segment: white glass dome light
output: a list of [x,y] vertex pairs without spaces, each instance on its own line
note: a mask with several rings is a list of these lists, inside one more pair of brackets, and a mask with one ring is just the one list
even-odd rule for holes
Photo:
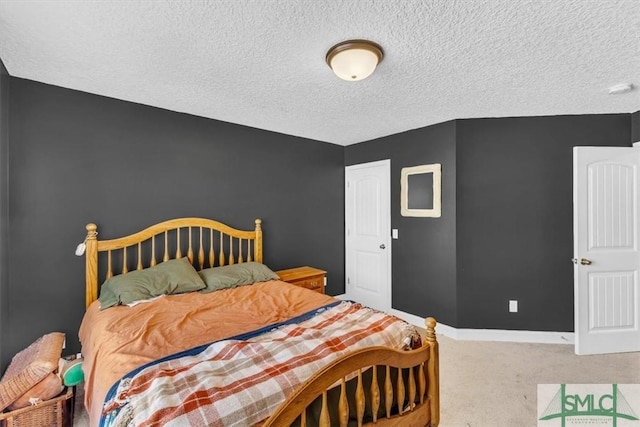
[[329,66],[339,78],[349,81],[358,81],[369,77],[375,70],[377,66],[382,60],[384,55],[381,47],[376,43],[365,40],[349,40],[340,43],[332,47],[328,52],[326,56],[326,61]]

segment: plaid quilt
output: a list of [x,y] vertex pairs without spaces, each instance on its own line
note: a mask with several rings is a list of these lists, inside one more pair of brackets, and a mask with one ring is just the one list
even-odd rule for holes
[[101,425],[114,426],[251,426],[267,418],[286,397],[316,372],[345,353],[371,346],[387,346],[399,349],[420,346],[420,338],[415,328],[398,318],[349,302],[342,302],[315,311],[300,323],[284,324],[246,340],[228,339],[212,343],[198,353],[167,360],[145,367],[132,376],[121,380],[114,395],[105,404]]

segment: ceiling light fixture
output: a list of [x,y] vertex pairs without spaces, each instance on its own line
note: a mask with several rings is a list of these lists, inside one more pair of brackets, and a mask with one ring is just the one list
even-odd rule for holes
[[384,56],[382,48],[376,43],[365,40],[348,40],[335,45],[326,53],[326,61],[329,66],[340,79],[351,81],[356,81],[364,79],[371,75],[382,60]]

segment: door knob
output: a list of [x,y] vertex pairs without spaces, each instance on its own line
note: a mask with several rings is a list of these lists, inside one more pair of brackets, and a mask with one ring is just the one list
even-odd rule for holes
[[574,264],[578,264],[578,262],[582,265],[591,265],[592,263],[592,261],[588,259],[582,258],[578,261],[578,259],[576,258],[572,258],[572,261]]
[[385,244],[381,244],[379,247],[381,248],[379,249],[385,249],[386,248]]

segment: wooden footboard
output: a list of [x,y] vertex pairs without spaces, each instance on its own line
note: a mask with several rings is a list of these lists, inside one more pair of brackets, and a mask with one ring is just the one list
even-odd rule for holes
[[[408,351],[399,351],[383,347],[374,347],[351,353],[329,365],[312,377],[285,401],[263,425],[263,427],[280,426],[289,426],[298,419],[302,427],[309,425],[328,426],[335,425],[346,426],[354,414],[357,425],[396,426],[437,426],[439,422],[439,382],[438,347],[435,332],[436,321],[432,318],[426,318],[427,331],[423,345],[420,349]],[[317,399],[321,399],[319,419],[310,420],[311,413],[310,406]],[[334,389],[334,385],[340,389],[336,407],[331,407],[328,396],[329,389]],[[365,385],[362,374],[370,369],[369,383]],[[354,377],[355,387],[347,387],[347,380]],[[356,407],[349,408],[349,402]]]

